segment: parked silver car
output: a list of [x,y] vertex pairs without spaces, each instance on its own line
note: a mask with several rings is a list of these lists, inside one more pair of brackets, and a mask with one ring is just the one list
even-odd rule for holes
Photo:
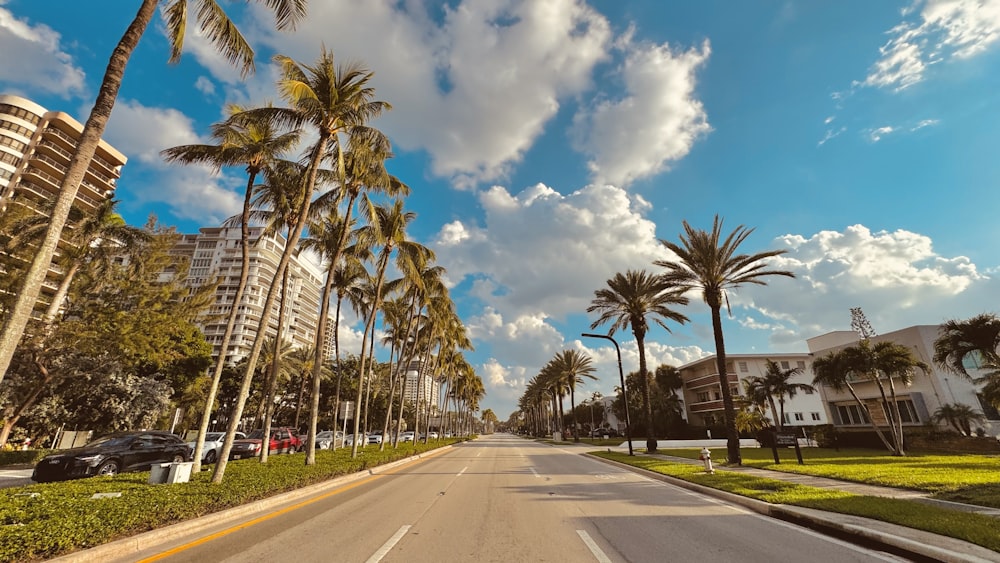
[[[214,463],[218,460],[225,438],[225,432],[207,432],[202,454],[202,462],[208,464]],[[197,441],[191,441],[186,443],[191,450],[192,456]],[[243,439],[247,436],[242,432],[236,432],[236,439]]]

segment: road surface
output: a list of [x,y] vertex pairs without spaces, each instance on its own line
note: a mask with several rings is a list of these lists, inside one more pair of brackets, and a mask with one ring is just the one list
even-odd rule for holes
[[438,455],[409,464],[238,523],[212,529],[128,559],[173,562],[219,561],[367,562],[445,563],[454,561],[541,562],[587,562],[738,561],[745,563],[784,561],[899,561],[896,557],[862,548],[683,489],[628,472],[578,454],[581,449],[554,447],[506,435],[492,435],[455,446]]

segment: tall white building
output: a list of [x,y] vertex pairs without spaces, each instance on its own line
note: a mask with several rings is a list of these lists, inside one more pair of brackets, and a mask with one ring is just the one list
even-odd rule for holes
[[419,400],[419,404],[438,406],[440,397],[440,386],[431,372],[429,363],[421,360],[412,360],[408,366],[405,375],[404,401],[408,404],[414,404]]
[[[0,95],[0,214],[17,205],[48,217],[49,207],[59,194],[60,186],[83,131],[83,125],[67,114],[49,110],[31,101],[14,95]],[[86,173],[75,199],[75,206],[84,213],[92,212],[105,201],[112,198],[122,169],[127,159],[121,152],[102,140]],[[64,274],[54,263],[50,268],[36,309],[44,306],[53,296]],[[66,248],[65,236],[59,247]]]
[[[190,285],[199,286],[218,279],[215,303],[199,325],[209,343],[213,345],[213,356],[217,357],[222,351],[224,334],[228,315],[234,305],[234,298],[240,277],[241,261],[241,235],[239,227],[205,227],[197,234],[182,235],[174,250],[175,254],[188,256],[191,260],[188,281]],[[226,350],[226,364],[233,364],[248,356],[254,341],[269,287],[276,274],[285,243],[284,236],[272,235],[261,239],[263,228],[253,226],[250,230],[250,265],[248,281],[242,300],[237,305],[239,312],[233,334]],[[310,253],[294,253],[289,263],[289,281],[285,291],[285,318],[282,334],[283,339],[292,343],[294,348],[313,347],[319,320],[323,270]],[[277,333],[279,301],[275,300],[267,332],[272,336]]]

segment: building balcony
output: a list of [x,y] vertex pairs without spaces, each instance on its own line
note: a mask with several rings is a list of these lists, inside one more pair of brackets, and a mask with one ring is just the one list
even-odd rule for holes
[[[685,387],[689,389],[694,389],[709,386],[719,387],[719,378],[717,374],[711,374],[713,375],[701,376],[684,382]],[[738,376],[735,374],[728,374],[727,379],[730,384],[738,384]]]
[[719,400],[712,401],[697,403],[692,403],[689,407],[690,412],[695,413],[702,413],[714,411],[720,411],[724,409],[723,401]]

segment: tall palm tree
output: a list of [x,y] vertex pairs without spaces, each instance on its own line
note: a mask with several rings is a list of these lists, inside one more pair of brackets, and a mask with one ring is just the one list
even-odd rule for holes
[[579,442],[579,423],[577,413],[575,409],[575,392],[576,386],[583,383],[583,378],[597,380],[593,374],[595,370],[590,357],[576,350],[563,350],[550,361],[554,373],[558,374],[564,381],[569,391],[574,427],[573,432],[574,442]]
[[[1000,318],[993,314],[984,313],[965,320],[949,320],[940,326],[939,337],[935,340],[933,361],[950,372],[982,385],[981,393],[984,399],[995,406],[1000,406]],[[965,363],[970,358],[975,359],[977,367],[986,371],[983,375],[975,377],[968,372]]]
[[[55,201],[46,235],[25,276],[10,314],[5,318],[0,334],[0,382],[4,376],[26,327],[50,265],[81,183],[101,140],[119,92],[127,63],[157,10],[160,0],[142,0],[135,16],[114,49],[108,64],[94,105],[86,122]],[[216,0],[198,0],[194,15],[203,34],[228,62],[237,65],[244,77],[254,70],[254,52]],[[177,62],[181,56],[191,0],[169,0],[164,10],[167,36],[171,46],[171,62]],[[305,14],[306,0],[263,0],[263,4],[274,13],[276,26],[280,29],[292,29]]]
[[[336,67],[332,53],[324,48],[317,63],[311,66],[302,65],[288,57],[277,54],[274,58],[282,70],[278,85],[283,98],[291,105],[291,109],[284,112],[268,109],[268,116],[295,126],[302,124],[310,125],[319,137],[309,149],[308,164],[300,190],[301,198],[295,226],[289,232],[284,250],[278,264],[279,271],[286,267],[310,216],[310,208],[322,161],[327,157],[328,147],[333,146],[337,149],[334,167],[343,186],[343,145],[363,138],[370,138],[381,134],[367,126],[368,122],[389,107],[385,102],[373,101],[374,89],[367,85],[374,73],[356,64]],[[230,419],[220,458],[212,477],[212,483],[221,483],[237,428],[263,342],[264,330],[258,330],[247,361],[247,366]],[[260,320],[260,327],[267,327],[280,280],[276,278],[268,290]],[[315,442],[315,430],[310,428],[309,442]]]
[[161,154],[169,162],[208,164],[217,170],[229,166],[243,166],[247,174],[247,181],[241,214],[238,218],[241,234],[240,242],[241,256],[239,279],[227,319],[220,350],[214,366],[193,455],[195,460],[193,470],[199,470],[205,435],[208,429],[222,373],[225,366],[229,347],[249,277],[250,231],[252,203],[255,191],[254,187],[257,177],[297,143],[299,136],[298,131],[284,132],[276,128],[271,120],[245,117],[246,108],[236,105],[229,105],[226,109],[229,118],[212,126],[212,137],[218,144],[200,144],[179,146],[164,150]]
[[893,451],[893,447],[872,418],[870,410],[867,405],[859,396],[852,383],[854,379],[847,361],[847,357],[841,349],[827,354],[814,360],[812,365],[812,369],[814,374],[813,383],[829,387],[839,392],[846,388],[853,398],[864,418],[871,426],[882,443],[889,451]]
[[597,290],[587,312],[600,312],[600,317],[589,326],[593,329],[610,321],[609,337],[620,329],[630,328],[636,339],[639,356],[639,374],[642,381],[643,408],[645,413],[647,431],[646,450],[652,454],[657,448],[651,399],[651,377],[647,367],[644,343],[650,320],[670,332],[664,321],[669,320],[682,324],[688,321],[687,317],[671,308],[678,305],[686,305],[690,302],[683,294],[687,287],[666,282],[662,277],[652,275],[644,270],[629,270],[624,274],[618,273],[606,282],[608,287]]
[[701,289],[703,299],[711,311],[716,352],[716,363],[723,401],[727,439],[728,462],[739,465],[742,461],[739,444],[739,433],[735,424],[735,409],[727,372],[724,339],[721,321],[721,309],[724,302],[728,306],[728,292],[745,284],[766,285],[762,278],[774,275],[794,277],[793,272],[767,268],[769,260],[786,252],[785,250],[774,250],[751,254],[738,254],[739,247],[754,230],[740,225],[723,239],[722,219],[716,214],[711,232],[692,228],[688,221],[683,222],[685,233],[680,235],[680,244],[660,239],[660,243],[676,255],[676,260],[654,260],[655,265],[666,268],[665,278],[670,283],[686,290]]

